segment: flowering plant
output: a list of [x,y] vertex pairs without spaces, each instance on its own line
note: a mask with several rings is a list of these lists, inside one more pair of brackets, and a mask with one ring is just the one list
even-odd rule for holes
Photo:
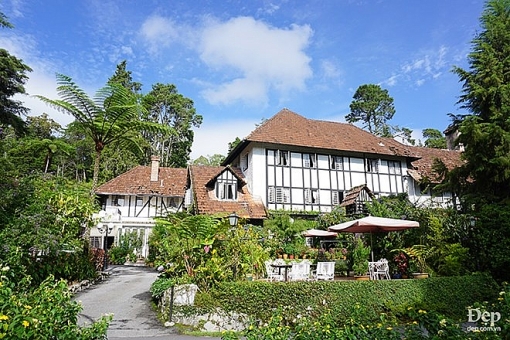
[[402,275],[407,275],[408,271],[408,265],[409,265],[407,257],[404,252],[401,252],[394,257],[394,262],[396,263],[398,270],[398,272]]

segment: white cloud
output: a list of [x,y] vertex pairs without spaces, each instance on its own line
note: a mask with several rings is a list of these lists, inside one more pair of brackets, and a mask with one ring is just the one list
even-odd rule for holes
[[215,154],[220,154],[226,156],[228,151],[228,144],[234,141],[238,136],[241,140],[246,137],[256,128],[255,124],[259,124],[260,120],[234,120],[225,122],[204,121],[200,128],[194,129],[194,140],[190,157],[195,160],[201,156],[211,156]]
[[161,48],[167,47],[179,39],[179,31],[178,27],[171,19],[167,18],[157,15],[153,15],[143,22],[140,32],[141,36],[145,39],[149,46],[150,53],[158,53]]
[[[231,70],[237,72],[238,76],[228,80],[216,87],[206,89],[203,93],[206,99],[212,103],[230,104],[236,101],[244,101],[251,102],[255,99],[264,104],[267,99],[267,93],[271,90],[276,90],[283,94],[293,90],[304,90],[306,80],[312,76],[312,70],[310,66],[311,59],[303,50],[308,46],[312,33],[311,27],[307,26],[292,25],[289,29],[281,29],[272,27],[265,23],[249,17],[237,17],[226,22],[212,23],[203,30],[200,48],[200,57],[211,68]],[[253,94],[236,88],[237,83],[244,85],[254,83],[257,93]]]

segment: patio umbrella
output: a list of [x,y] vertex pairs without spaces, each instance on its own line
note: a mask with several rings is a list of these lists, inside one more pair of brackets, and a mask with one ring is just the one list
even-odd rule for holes
[[314,229],[310,229],[305,231],[301,234],[305,237],[335,237],[337,236],[337,232],[328,231],[324,230]]
[[[411,228],[419,227],[419,223],[416,221],[397,219],[378,217],[369,216],[363,218],[331,226],[327,229],[330,231],[337,232],[367,233],[385,232],[400,231]],[[372,261],[374,260],[373,256],[372,237],[371,238],[371,243]]]

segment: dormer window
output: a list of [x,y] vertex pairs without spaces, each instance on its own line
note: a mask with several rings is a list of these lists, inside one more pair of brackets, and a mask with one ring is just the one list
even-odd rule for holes
[[237,180],[232,178],[218,178],[215,189],[216,197],[220,200],[237,200]]

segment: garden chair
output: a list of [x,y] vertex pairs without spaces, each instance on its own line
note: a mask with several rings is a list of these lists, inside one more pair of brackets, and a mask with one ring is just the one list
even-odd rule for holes
[[386,279],[390,280],[392,278],[391,277],[389,273],[389,265],[387,259],[380,259],[379,261],[375,262],[375,269],[374,273],[375,279]]
[[294,281],[298,281],[309,280],[310,276],[310,263],[306,261],[302,262],[292,264],[291,272],[289,274],[290,280]]
[[312,272],[312,275],[315,280],[333,280],[334,278],[335,262],[319,262],[318,261],[316,270]]
[[368,264],[369,268],[369,272],[370,280],[378,280],[377,269],[377,262],[369,262]]
[[280,274],[276,268],[272,266],[272,261],[268,260],[269,261],[265,261],[265,265],[267,276],[267,280],[271,282],[274,281],[283,281],[284,279],[283,275]]

